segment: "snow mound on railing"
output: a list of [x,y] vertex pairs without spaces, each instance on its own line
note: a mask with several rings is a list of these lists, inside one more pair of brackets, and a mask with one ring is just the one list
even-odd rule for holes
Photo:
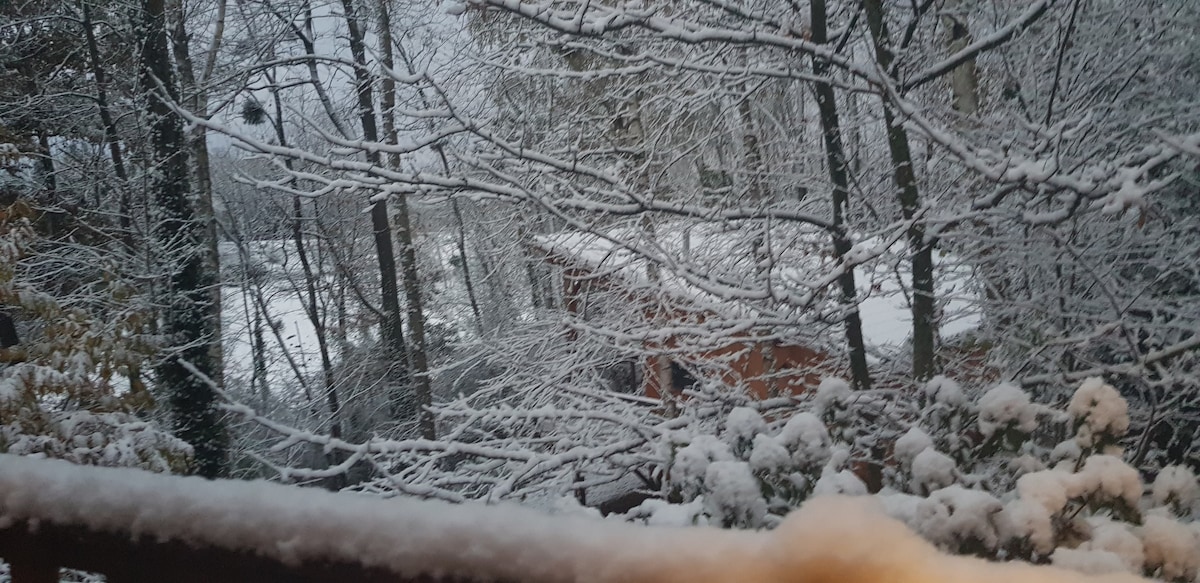
[[357,494],[328,492],[264,482],[220,481],[153,474],[136,470],[76,466],[66,462],[0,455],[0,528],[28,520],[82,526],[95,530],[252,552],[293,565],[324,560],[388,569],[404,577],[424,574],[531,583],[1009,583],[1131,582],[1143,580],[1126,574],[1091,577],[1050,567],[990,563],[976,559],[945,556],[885,514],[871,498],[826,497],[813,499],[771,532],[724,531],[712,528],[663,528],[638,526],[597,519],[546,515],[519,507],[376,498]]

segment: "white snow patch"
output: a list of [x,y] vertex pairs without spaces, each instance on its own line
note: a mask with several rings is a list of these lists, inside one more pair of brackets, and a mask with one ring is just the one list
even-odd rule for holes
[[952,407],[962,407],[966,402],[966,398],[959,384],[954,380],[942,375],[938,375],[929,380],[925,388],[926,395],[935,402]]
[[1073,396],[1068,406],[1068,412],[1078,425],[1077,441],[1083,448],[1096,446],[1097,437],[1103,435],[1119,437],[1125,434],[1128,430],[1130,422],[1127,402],[1118,391],[1098,377],[1091,377],[1084,380]]
[[1097,496],[1105,500],[1119,500],[1135,509],[1143,493],[1143,486],[1139,472],[1118,457],[1107,455],[1093,455],[1086,459],[1083,467],[1076,475],[1078,493],[1073,496]]
[[779,443],[792,451],[792,458],[796,467],[815,470],[820,467],[829,459],[831,442],[828,430],[822,421],[812,413],[806,412],[801,412],[792,416],[780,431],[776,438]]
[[1190,469],[1182,466],[1169,466],[1161,470],[1157,476],[1152,486],[1152,499],[1155,505],[1161,506],[1171,504],[1185,513],[1190,513],[1195,509],[1200,488],[1198,488],[1197,479]]
[[691,443],[677,451],[670,470],[671,480],[675,483],[684,485],[692,492],[685,492],[685,495],[693,495],[698,492],[700,482],[706,476],[709,465],[714,462],[721,461],[732,461],[734,457],[726,443],[710,435],[699,435],[693,439]]
[[1076,476],[1056,470],[1044,470],[1023,475],[1017,479],[1017,492],[1021,499],[1039,504],[1051,515],[1057,514],[1063,510],[1077,488],[1076,483]]
[[818,479],[813,490],[813,495],[835,495],[864,496],[869,493],[866,485],[852,472],[846,469],[838,470],[826,468]]
[[721,522],[747,525],[760,523],[767,511],[766,501],[763,497],[760,484],[753,474],[748,464],[740,461],[715,461],[708,466],[705,477],[707,493],[704,499],[705,507],[714,518]]
[[917,426],[914,425],[902,436],[895,442],[893,450],[894,457],[904,465],[908,465],[912,463],[919,453],[925,450],[933,447],[933,440],[929,435]]
[[997,520],[1003,508],[999,500],[987,492],[965,488],[956,484],[930,493],[929,497],[918,505],[916,518],[918,531],[943,548],[956,551],[960,545],[973,540],[990,550],[997,548],[1001,535]]
[[1100,575],[1104,574],[1128,572],[1127,566],[1118,555],[1108,551],[1091,549],[1072,549],[1059,547],[1051,556],[1051,563],[1055,566],[1073,570],[1088,575]]
[[1041,503],[1023,499],[1016,499],[1008,502],[1005,506],[1001,518],[1001,529],[1002,537],[1006,540],[1027,540],[1038,553],[1049,554],[1055,547],[1055,540],[1053,523],[1051,515]]
[[703,498],[698,498],[692,502],[681,504],[673,504],[663,500],[653,499],[647,500],[631,511],[630,516],[643,518],[646,525],[651,526],[677,527],[696,526],[701,526],[705,524],[703,516],[704,508]]
[[735,442],[744,441],[748,443],[758,434],[766,431],[766,423],[762,417],[756,410],[746,407],[736,407],[731,410],[727,418],[725,426],[725,436],[727,440]]
[[912,489],[917,492],[931,491],[943,488],[955,483],[957,471],[957,466],[952,458],[932,448],[926,448],[916,455],[912,463]]
[[1002,383],[991,389],[982,396],[978,404],[980,429],[985,437],[990,437],[996,430],[1011,425],[1022,432],[1028,433],[1036,429],[1037,408],[1031,402],[1029,396],[1024,390],[1006,383]]
[[1200,546],[1197,542],[1197,536],[1194,530],[1169,518],[1152,514],[1145,517],[1142,529],[1142,541],[1144,546],[1146,566],[1152,569],[1161,568],[1162,579],[1173,580],[1182,578],[1193,579],[1200,568]]
[[920,506],[926,499],[922,497],[894,491],[886,491],[878,494],[874,497],[882,506],[884,512],[889,516],[904,523],[916,531],[919,527],[918,514]]
[[767,435],[759,434],[754,437],[753,446],[748,461],[752,469],[756,471],[777,472],[791,467],[792,457],[785,447],[779,443],[777,439]]
[[1123,561],[1130,572],[1141,572],[1145,562],[1145,557],[1143,543],[1125,524],[1119,523],[1105,517],[1092,517],[1087,520],[1092,532],[1089,540],[1081,545],[1082,549],[1102,550],[1116,554]]
[[843,406],[850,400],[852,392],[850,385],[840,378],[828,377],[824,377],[820,382],[814,398],[817,407],[821,409],[828,409],[835,406]]

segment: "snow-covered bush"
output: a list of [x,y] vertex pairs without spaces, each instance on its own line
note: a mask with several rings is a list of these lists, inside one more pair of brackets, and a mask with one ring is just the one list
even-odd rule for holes
[[1095,377],[1084,380],[1064,409],[1036,403],[1019,387],[1003,384],[981,389],[977,400],[951,380],[940,376],[926,386],[917,409],[905,408],[901,398],[882,406],[871,396],[842,391],[840,382],[823,382],[809,410],[776,410],[766,415],[748,406],[731,410],[717,435],[693,434],[670,463],[669,489],[681,497],[680,504],[649,501],[627,516],[646,523],[674,516],[687,516],[687,522],[769,528],[808,497],[830,494],[877,495],[888,514],[902,521],[936,545],[950,552],[1045,562],[1091,574],[1133,572],[1175,581],[1200,581],[1200,524],[1188,523],[1200,492],[1195,475],[1183,467],[1164,468],[1149,488],[1140,473],[1121,458],[1120,442],[1131,426],[1126,402],[1112,386]]
[[1086,450],[1100,452],[1117,447],[1117,441],[1128,431],[1130,423],[1128,412],[1128,404],[1112,386],[1105,383],[1099,378],[1093,377],[1085,380],[1071,399],[1067,409],[1074,422],[1076,433],[1076,440],[1080,447]]
[[[192,448],[141,415],[153,402],[138,373],[141,363],[149,357],[150,349],[142,338],[149,316],[128,299],[133,291],[99,261],[97,281],[72,283],[92,290],[71,294],[49,293],[47,281],[54,273],[41,273],[58,262],[39,252],[39,239],[19,205],[0,210],[0,308],[37,325],[35,330],[21,338],[18,345],[0,351],[0,453],[41,456],[64,459],[78,463],[111,466],[135,466],[162,472],[183,470],[187,465]],[[39,265],[36,270],[26,265],[28,259]],[[102,305],[106,313],[96,313]]]

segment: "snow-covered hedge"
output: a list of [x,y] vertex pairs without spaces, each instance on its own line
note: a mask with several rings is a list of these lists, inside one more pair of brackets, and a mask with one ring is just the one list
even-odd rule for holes
[[1130,425],[1127,403],[1115,389],[1097,377],[1083,381],[1064,410],[1035,402],[1020,388],[1005,383],[989,388],[972,402],[954,381],[940,376],[928,383],[917,407],[908,410],[881,403],[875,394],[853,394],[842,381],[826,380],[818,390],[811,410],[767,417],[750,407],[733,408],[712,434],[673,433],[666,489],[680,503],[648,502],[628,513],[628,519],[650,523],[678,522],[754,528],[775,526],[782,516],[808,498],[824,494],[873,495],[895,517],[947,552],[1052,563],[1087,573],[1126,572],[1156,576],[1169,581],[1200,581],[1200,523],[1194,521],[1198,498],[1197,478],[1188,467],[1164,467],[1150,483],[1124,460],[1120,444]]

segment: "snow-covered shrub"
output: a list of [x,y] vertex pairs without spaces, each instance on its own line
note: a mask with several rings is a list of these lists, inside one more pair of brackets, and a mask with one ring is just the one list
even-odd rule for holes
[[1016,451],[1019,447],[1037,427],[1038,407],[1031,403],[1028,393],[1012,385],[1002,383],[987,391],[978,402],[978,421],[979,429],[985,439],[996,449]]
[[704,502],[706,509],[715,522],[723,526],[758,526],[766,514],[767,509],[760,485],[747,463],[740,461],[715,461],[707,466],[704,480],[705,490]]
[[934,490],[944,488],[953,484],[957,481],[958,469],[953,459],[932,448],[926,448],[916,455],[911,465],[912,480],[911,487],[913,492],[924,495]]
[[813,487],[812,495],[868,495],[868,489],[861,479],[846,467],[849,457],[849,453],[845,448],[839,447],[834,450]]
[[689,497],[697,495],[703,490],[710,465],[715,462],[729,462],[735,459],[728,444],[712,436],[706,435],[699,435],[688,444],[677,451],[670,467],[670,478],[673,484],[677,484],[683,495]]
[[39,324],[37,329],[21,337],[19,345],[0,351],[0,453],[52,457],[83,464],[138,467],[161,472],[185,470],[192,447],[159,428],[146,414],[154,402],[138,371],[153,351],[143,337],[151,316],[130,300],[135,290],[115,276],[115,267],[98,262],[93,282],[73,282],[91,291],[67,295],[46,291],[45,276],[36,274],[23,260],[34,256],[40,264],[55,264],[55,260],[40,254],[38,240],[27,217],[16,206],[0,210],[0,309]]
[[913,426],[902,436],[895,442],[894,449],[894,457],[902,466],[910,468],[917,456],[927,449],[933,448],[933,440],[927,433],[917,426]]
[[1001,514],[1003,510],[1003,504],[990,493],[955,484],[932,492],[918,504],[914,525],[917,531],[939,546],[954,552],[987,555],[993,553],[998,547],[1002,539]]
[[791,452],[793,467],[805,473],[812,473],[820,469],[830,459],[832,443],[829,432],[824,423],[812,413],[801,412],[793,415],[775,437],[776,441]]
[[1200,542],[1195,529],[1164,516],[1152,514],[1147,516],[1141,530],[1142,541],[1144,546],[1145,568],[1149,571],[1168,581],[1191,581],[1195,579],[1200,568]]
[[1108,449],[1116,447],[1117,442],[1128,430],[1130,423],[1128,412],[1128,404],[1118,391],[1098,377],[1090,377],[1084,381],[1074,394],[1066,410],[1073,418],[1076,431],[1076,440],[1080,447],[1088,451],[1104,452]]
[[1180,466],[1168,466],[1160,471],[1156,477],[1152,487],[1152,500],[1156,506],[1170,506],[1175,513],[1181,516],[1189,516],[1194,512],[1200,492],[1196,477],[1190,469]]
[[1080,545],[1080,549],[1110,552],[1118,556],[1124,564],[1126,571],[1137,572],[1142,572],[1145,562],[1145,553],[1143,544],[1140,538],[1132,532],[1132,526],[1126,523],[1114,521],[1107,517],[1097,516],[1088,520],[1091,532],[1090,540]]
[[753,445],[755,436],[761,433],[766,427],[766,423],[758,412],[748,407],[736,407],[727,415],[723,436],[726,442],[730,444],[732,450],[739,453],[746,452]]
[[[991,557],[1043,561],[1089,574],[1128,572],[1159,576],[1172,581],[1200,581],[1200,530],[1171,516],[1189,518],[1200,491],[1194,474],[1182,467],[1162,469],[1152,488],[1147,488],[1139,472],[1120,457],[1119,440],[1129,428],[1128,408],[1120,394],[1098,379],[1084,380],[1069,403],[1060,409],[1036,403],[1020,388],[1004,383],[973,394],[943,377],[925,386],[919,411],[895,406],[861,409],[870,399],[842,391],[840,385],[825,382],[810,411],[764,415],[750,409],[731,412],[722,432],[723,440],[697,439],[677,453],[674,468],[680,465],[680,453],[691,471],[671,471],[675,491],[686,492],[683,505],[667,505],[692,522],[770,527],[807,497],[834,494],[867,495],[869,489],[861,474],[865,457],[874,454],[883,434],[892,436],[881,465],[885,468],[882,490],[876,494],[887,514],[905,523],[943,550]],[[694,489],[675,482],[684,479],[696,480]],[[869,418],[875,429],[853,416]],[[954,455],[941,448],[954,443]],[[703,504],[703,513],[695,515],[696,504]],[[967,395],[983,393],[975,403]],[[694,478],[702,465],[706,475]],[[889,417],[878,412],[901,411]]]

